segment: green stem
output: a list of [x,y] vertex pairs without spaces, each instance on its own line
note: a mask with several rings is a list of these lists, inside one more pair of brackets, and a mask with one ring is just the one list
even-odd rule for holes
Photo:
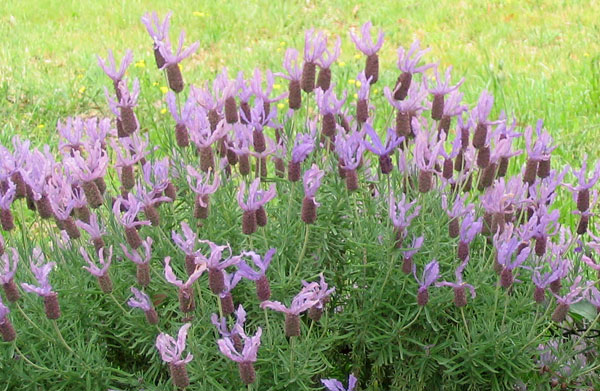
[[306,251],[308,240],[309,238],[310,226],[309,224],[305,224],[305,234],[304,241],[298,260],[295,268],[292,274],[292,279],[293,281],[296,275],[299,270],[301,263],[304,258]]
[[64,338],[57,324],[57,323],[56,319],[53,319],[52,322],[54,328],[60,341],[70,353],[79,358],[79,357],[74,351],[67,343]]
[[419,309],[417,313],[411,322],[410,322],[399,330],[398,333],[400,333],[409,327],[413,324],[415,323],[415,322],[418,318],[423,308],[423,306],[419,306]]
[[123,313],[127,315],[129,314],[125,309],[117,300],[112,292],[108,294],[119,308],[123,311]]
[[464,313],[464,308],[462,307],[460,307],[460,310],[466,333],[469,341],[471,341],[471,337]]
[[292,380],[294,376],[294,341],[295,337],[291,336],[293,337],[289,337],[290,339],[289,343],[290,351],[290,379]]
[[31,320],[28,316],[23,310],[18,302],[16,304],[18,310],[22,315],[28,322],[29,323],[42,334],[46,336],[49,340],[50,340],[54,339],[50,337],[47,333],[40,329],[38,325]]
[[16,341],[13,341],[13,345],[15,350],[19,355],[20,359],[21,358],[30,365],[40,370],[51,372],[55,372],[54,370],[48,369],[50,368],[40,366],[34,363],[27,358],[20,350],[16,344]]

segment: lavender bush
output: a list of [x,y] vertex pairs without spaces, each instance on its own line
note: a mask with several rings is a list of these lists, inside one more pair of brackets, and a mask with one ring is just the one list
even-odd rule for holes
[[[355,70],[355,89],[347,91],[333,64],[340,54],[340,40],[312,30],[306,32],[303,62],[296,48],[286,51],[281,73],[256,69],[249,77],[222,72],[210,83],[187,80],[180,64],[200,47],[196,41],[184,49],[184,32],[175,44],[170,41],[170,16],[147,15],[141,18],[150,35],[157,67],[164,73],[170,90],[164,102],[173,119],[157,122],[138,82],[126,76],[134,55],[130,50],[119,63],[112,52],[97,61],[114,87],[104,90],[112,118],[68,118],[57,125],[58,146],[38,146],[14,136],[12,145],[0,147],[0,278],[5,296],[0,297],[1,379],[11,389],[164,389],[170,386],[180,389],[340,390],[443,389],[595,389],[599,386],[598,327],[600,296],[597,287],[600,239],[593,234],[600,164],[581,158],[581,168],[558,167],[551,153],[557,148],[543,122],[521,126],[506,112],[493,117],[493,97],[485,91],[471,108],[459,90],[464,81],[438,64],[427,63],[418,42],[398,50],[398,70],[392,75],[377,53],[386,42],[382,30],[372,37],[370,21],[350,37],[366,58],[364,69]],[[287,80],[289,91],[277,96],[277,79]],[[334,378],[349,379],[347,388]]]

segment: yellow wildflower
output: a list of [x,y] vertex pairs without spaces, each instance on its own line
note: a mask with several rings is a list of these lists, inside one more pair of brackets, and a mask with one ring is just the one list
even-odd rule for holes
[[352,85],[356,84],[356,80],[353,79],[349,79],[348,82],[348,84]]
[[38,123],[37,128],[42,129],[45,127],[45,124],[39,124]]
[[164,86],[161,86],[160,89],[163,94],[165,94],[169,91],[168,87]]
[[86,88],[87,87],[83,86],[78,90],[79,94],[83,94],[85,92]]
[[277,108],[281,110],[282,109],[286,106],[282,103],[278,103],[277,106]]
[[207,15],[203,12],[195,11],[193,13],[194,16],[203,17]]

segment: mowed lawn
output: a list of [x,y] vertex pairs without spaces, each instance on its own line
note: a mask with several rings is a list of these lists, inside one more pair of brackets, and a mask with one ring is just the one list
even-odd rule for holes
[[[598,157],[594,142],[600,126],[600,27],[597,16],[600,12],[599,1],[410,1],[387,0],[350,2],[341,0],[317,1],[197,1],[5,0],[0,3],[0,118],[1,142],[16,134],[28,135],[38,144],[53,138],[57,119],[75,115],[109,115],[102,88],[110,83],[97,66],[96,54],[104,56],[110,48],[120,57],[128,47],[134,51],[135,64],[129,70],[129,76],[140,78],[142,85],[141,124],[168,118],[162,100],[165,83],[162,74],[155,69],[150,40],[139,18],[146,12],[156,10],[162,16],[173,10],[171,35],[174,40],[182,27],[186,32],[188,41],[200,41],[201,49],[189,60],[183,62],[185,81],[198,84],[213,77],[226,65],[231,76],[241,70],[248,74],[256,67],[279,71],[286,47],[303,48],[303,31],[312,27],[343,37],[341,60],[332,68],[338,84],[352,82],[364,62],[348,37],[348,31],[369,20],[386,32],[386,40],[381,53],[382,81],[378,86],[390,85],[397,77],[396,50],[399,45],[407,47],[416,39],[431,50],[427,57],[428,61],[439,61],[443,67],[453,64],[455,79],[465,76],[465,100],[473,105],[482,89],[489,89],[496,97],[495,113],[503,109],[516,116],[520,124],[532,124],[541,117],[560,145],[557,156],[577,166],[583,153]],[[275,86],[285,90],[285,83]]]

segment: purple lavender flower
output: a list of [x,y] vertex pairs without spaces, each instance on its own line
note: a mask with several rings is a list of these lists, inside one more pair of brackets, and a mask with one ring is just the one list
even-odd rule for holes
[[324,306],[330,301],[330,297],[335,291],[335,287],[329,288],[329,285],[325,281],[323,273],[319,274],[320,279],[319,283],[315,282],[309,283],[305,281],[301,281],[305,289],[314,291],[313,299],[317,299],[317,303],[314,306],[310,307],[308,315],[313,321],[317,322],[320,320],[324,310]]
[[209,182],[211,172],[201,173],[188,164],[187,169],[188,174],[187,179],[189,186],[196,195],[194,210],[194,217],[200,219],[206,219],[209,213],[210,195],[216,192],[220,185],[220,181],[219,176],[215,173],[213,177],[212,185]]
[[572,169],[573,174],[577,180],[577,185],[563,184],[573,193],[573,197],[577,205],[577,211],[584,213],[590,208],[590,189],[597,183],[600,178],[600,161],[596,163],[596,165],[589,179],[587,177],[587,172],[588,158],[585,154],[581,169],[579,170]]
[[368,142],[365,138],[363,142],[366,149],[379,156],[380,169],[383,174],[389,174],[393,168],[393,165],[390,156],[395,149],[399,145],[404,141],[404,137],[398,137],[392,128],[388,128],[385,142],[385,146],[371,125],[365,122],[364,126],[366,134],[370,136],[372,143]]
[[344,388],[342,383],[336,379],[322,379],[321,381],[326,388],[330,391],[354,391],[357,383],[357,378],[351,373],[348,380],[348,388]]
[[313,134],[309,134],[297,133],[293,149],[291,155],[291,160],[288,165],[288,179],[292,182],[300,181],[301,173],[301,164],[315,148],[315,138]]
[[329,49],[325,49],[321,55],[320,58],[316,61],[320,68],[317,81],[317,87],[325,91],[329,89],[331,85],[331,72],[330,68],[333,63],[339,57],[341,48],[341,39],[338,35],[333,51],[330,52]]
[[121,244],[122,251],[127,258],[136,264],[136,277],[137,281],[141,286],[145,287],[149,285],[151,277],[150,276],[150,262],[152,253],[151,252],[151,246],[153,242],[152,237],[147,237],[142,243],[142,247],[144,247],[144,256],[141,255],[139,249],[135,250],[129,251],[125,245]]
[[562,279],[563,270],[569,270],[559,266],[568,264],[568,262],[555,262],[550,264],[552,269],[548,272],[543,273],[540,271],[542,267],[538,267],[533,270],[532,277],[532,282],[535,284],[534,299],[539,305],[544,302],[546,289],[552,284],[556,281]]
[[370,84],[370,79],[367,79],[364,72],[360,72],[357,78],[357,85],[359,85],[359,89],[357,93],[356,114],[356,119],[360,124],[364,124],[369,118],[369,106]]
[[19,260],[19,255],[15,248],[10,248],[10,250],[12,257],[7,253],[0,254],[0,284],[2,284],[7,300],[11,302],[16,302],[20,298],[20,294],[14,280],[14,278]]
[[13,342],[16,338],[16,332],[10,320],[7,316],[10,311],[8,307],[4,305],[0,296],[0,333],[4,342]]
[[96,214],[91,214],[89,224],[82,221],[76,221],[76,225],[88,233],[93,244],[97,252],[105,246],[104,242],[102,238],[107,232],[99,225],[98,218]]
[[412,119],[422,111],[427,109],[429,105],[426,100],[428,93],[426,86],[424,82],[420,83],[412,83],[408,91],[407,99],[398,102],[394,97],[392,92],[388,87],[384,87],[384,94],[389,103],[396,109],[396,132],[398,136],[413,137],[414,133],[412,126]]
[[584,299],[587,292],[593,283],[591,282],[584,286],[580,286],[582,276],[577,276],[573,282],[567,294],[563,296],[559,296],[558,294],[554,293],[553,294],[557,300],[558,305],[552,315],[552,320],[558,323],[564,321],[571,305],[576,303]]
[[314,29],[310,29],[305,32],[304,61],[302,72],[301,83],[302,88],[305,92],[309,93],[313,91],[315,87],[316,65],[317,61],[322,55],[326,48],[327,43],[326,38],[322,32],[315,34]]
[[156,342],[156,347],[160,354],[163,361],[169,364],[170,371],[172,380],[174,385],[179,388],[186,388],[190,383],[186,368],[186,364],[190,362],[194,357],[189,352],[185,359],[182,359],[183,353],[185,349],[185,343],[188,331],[191,326],[191,323],[185,323],[179,330],[177,340],[167,334],[161,332],[157,337]]
[[16,190],[16,186],[11,180],[7,180],[8,186],[5,192],[0,191],[0,222],[3,230],[7,231],[11,231],[15,228],[13,216],[10,209],[11,205],[15,198]]
[[233,326],[242,338],[243,347],[241,352],[236,349],[234,340],[226,337],[218,340],[217,342],[221,353],[231,360],[238,363],[238,366],[240,377],[244,384],[250,384],[254,382],[256,377],[253,364],[257,359],[257,353],[260,346],[260,341],[262,333],[262,329],[259,327],[256,333],[253,337],[248,337],[244,332],[239,325]]
[[177,279],[170,265],[170,257],[165,257],[165,279],[170,283],[178,287],[179,289],[178,295],[180,304],[180,310],[185,313],[193,311],[195,307],[192,285],[203,273],[207,269],[207,265],[204,263],[197,264],[195,271],[191,274],[186,282]]
[[160,20],[156,12],[151,13],[153,14],[146,13],[141,19],[153,41],[153,49],[157,68],[161,69],[164,65],[165,61],[159,49],[163,42],[168,38],[170,19],[172,12],[168,12],[163,21]]
[[476,220],[474,211],[470,211],[472,212],[466,214],[461,224],[459,235],[460,238],[458,246],[457,254],[459,259],[463,262],[469,255],[469,245],[473,240],[477,234],[481,232],[482,227],[483,223],[481,218]]
[[185,37],[185,32],[181,31],[178,44],[176,51],[173,51],[168,35],[163,42],[158,43],[158,48],[164,60],[164,65],[159,69],[166,69],[167,78],[169,86],[175,93],[180,93],[184,87],[183,79],[179,65],[181,61],[190,56],[199,48],[199,42],[194,42],[184,50],[183,48],[183,44]]
[[[151,225],[151,221],[143,220],[141,221],[136,218],[142,207],[141,203],[133,194],[129,193],[127,200],[121,197],[117,198],[113,204],[113,213],[116,219],[125,229],[125,235],[128,243],[133,249],[137,249],[142,244],[142,240],[137,231],[137,226],[147,225]],[[125,213],[122,213],[122,205],[125,209]]]
[[192,119],[193,112],[196,107],[196,101],[192,95],[189,96],[180,113],[176,103],[176,95],[170,90],[166,96],[167,107],[176,123],[175,128],[175,137],[179,147],[187,147],[189,144],[189,137],[187,125]]
[[110,246],[108,250],[107,256],[105,258],[104,252],[104,248],[100,249],[98,253],[99,261],[101,267],[98,267],[95,262],[91,260],[86,250],[82,247],[80,247],[80,252],[82,256],[89,266],[82,267],[93,275],[97,277],[99,285],[104,293],[112,293],[113,286],[108,270],[111,264],[113,251],[112,250],[112,246]]
[[222,272],[223,276],[223,289],[218,295],[220,302],[221,307],[224,315],[228,316],[234,312],[234,304],[233,297],[231,292],[237,285],[241,281],[242,277],[238,272],[228,273],[223,270]]
[[57,264],[54,262],[45,263],[45,257],[40,248],[38,247],[33,249],[32,260],[30,263],[31,270],[38,284],[38,286],[26,283],[21,283],[21,287],[28,293],[34,293],[44,298],[45,309],[47,318],[53,320],[59,318],[61,314],[58,300],[57,293],[53,291],[48,279],[49,273]]
[[419,279],[416,274],[416,266],[417,265],[413,264],[413,274],[416,280],[419,285],[417,296],[417,302],[419,306],[424,306],[428,303],[429,299],[429,295],[428,288],[437,281],[440,275],[439,272],[439,263],[435,259],[428,263],[425,267],[423,272],[422,279]]
[[128,305],[133,308],[138,308],[144,311],[148,323],[154,325],[158,323],[158,315],[148,295],[134,287],[131,287],[131,291],[134,295],[134,297],[130,298],[127,302]]
[[159,226],[160,222],[160,215],[156,207],[162,203],[168,202],[172,202],[171,198],[162,195],[162,192],[155,189],[148,190],[139,180],[137,184],[134,188],[132,193],[140,203],[146,219],[150,221],[152,226]]
[[[237,196],[238,203],[244,212],[242,220],[242,229],[243,233],[249,235],[256,232],[259,216],[260,210],[264,211],[264,205],[276,196],[276,190],[274,185],[270,186],[269,190],[265,191],[259,189],[260,183],[260,179],[256,178],[251,184],[248,191],[248,195],[245,202],[244,200],[246,191],[246,183],[242,180]],[[264,217],[266,218],[266,213]]]
[[500,281],[500,285],[507,289],[511,286],[514,281],[514,270],[522,265],[526,261],[530,254],[531,250],[528,246],[523,247],[519,239],[516,235],[513,235],[513,227],[511,223],[503,232],[498,231],[495,235],[493,239],[496,252],[496,262],[501,272]]
[[384,37],[384,32],[380,29],[375,42],[371,41],[371,31],[372,23],[368,20],[361,28],[361,36],[359,37],[352,32],[350,32],[351,38],[355,44],[357,49],[364,53],[367,57],[364,71],[366,78],[370,80],[371,85],[378,81],[379,71],[379,59],[377,53],[383,45]]
[[314,291],[311,289],[303,288],[293,299],[291,305],[287,307],[278,301],[274,301],[266,300],[261,303],[261,308],[268,308],[285,314],[285,328],[287,337],[298,336],[300,335],[300,320],[299,315],[316,305],[320,301],[315,296]]
[[460,218],[468,213],[472,213],[474,209],[474,205],[472,204],[465,205],[467,194],[466,194],[461,197],[456,198],[451,208],[449,207],[447,197],[446,195],[442,195],[442,206],[445,211],[450,219],[449,226],[449,235],[451,238],[455,238],[459,236],[460,232]]
[[241,304],[239,305],[237,310],[235,311],[236,321],[233,327],[229,330],[227,326],[227,318],[223,317],[219,318],[217,314],[213,313],[211,316],[211,322],[217,329],[222,338],[228,338],[234,341],[235,350],[238,351],[242,350],[241,339],[240,331],[243,331],[244,324],[246,320],[246,312]]
[[60,138],[59,141],[59,150],[70,155],[71,151],[77,150],[81,151],[83,146],[84,121],[79,117],[74,118],[68,117],[65,123],[59,120],[56,127],[59,133]]
[[335,139],[335,150],[338,156],[340,162],[340,166],[344,171],[346,182],[346,187],[348,191],[354,191],[358,189],[358,179],[357,170],[362,161],[362,157],[365,149],[363,134],[358,132],[353,131],[348,134],[339,134]]
[[274,75],[289,80],[288,91],[288,105],[291,110],[296,110],[300,109],[302,100],[301,93],[301,84],[302,71],[300,67],[298,58],[299,54],[297,50],[292,48],[286,49],[283,66],[287,72],[287,74],[283,73],[275,73]]
[[302,204],[301,219],[307,224],[311,224],[315,222],[317,217],[317,207],[321,205],[316,202],[315,196],[318,189],[321,185],[322,180],[325,174],[324,170],[320,170],[316,164],[313,164],[310,169],[306,171],[303,177],[303,181],[305,196]]
[[419,251],[422,246],[424,242],[424,235],[419,237],[414,237],[411,245],[410,246],[410,250],[405,250],[403,254],[403,260],[402,269],[403,273],[407,274],[407,275],[411,273],[413,268],[413,263],[414,265],[413,259],[414,255]]
[[[261,302],[269,299],[271,294],[269,281],[266,275],[266,271],[269,266],[273,256],[276,252],[276,248],[270,248],[263,257],[252,251],[241,252],[240,256],[242,259],[237,266],[239,271],[238,273],[244,278],[255,281],[257,296]],[[256,271],[245,262],[242,257],[249,257],[254,265],[260,270]]]
[[[407,229],[410,225],[411,221],[418,215],[421,209],[420,205],[415,206],[417,200],[407,203],[405,194],[403,193],[401,198],[397,203],[393,193],[390,193],[389,206],[389,215],[395,228],[396,236],[396,240],[395,244],[396,248],[402,247],[402,243],[407,234]],[[414,207],[412,213],[408,212]]]
[[318,89],[315,94],[317,105],[322,116],[322,134],[330,138],[334,136],[336,132],[336,126],[335,115],[340,113],[340,111],[347,98],[347,93],[345,90],[342,97],[338,99],[334,91],[335,84],[329,90],[325,91]]
[[119,83],[123,78],[127,69],[133,60],[133,53],[131,50],[127,50],[123,58],[120,63],[118,70],[117,69],[114,56],[112,50],[108,49],[108,55],[106,61],[97,55],[98,64],[109,78],[113,81],[113,83],[118,99],[120,99]]
[[107,89],[105,87],[105,96],[108,102],[110,109],[117,118],[117,127],[118,137],[126,137],[136,132],[139,128],[139,122],[133,110],[138,104],[138,99],[140,91],[139,80],[136,78],[133,82],[131,90],[128,87],[127,80],[125,79],[119,82],[117,87],[119,91],[116,101],[111,97]]
[[447,135],[448,135],[453,117],[458,117],[464,112],[468,110],[468,106],[461,104],[464,94],[458,91],[459,90],[454,90],[448,94],[448,98],[449,99],[445,100],[442,118],[438,124],[438,138],[440,138],[443,131]]
[[490,125],[500,124],[502,121],[490,121],[488,120],[493,104],[494,100],[493,96],[484,90],[480,95],[477,106],[473,109],[472,114],[476,127],[473,139],[473,147],[480,149],[485,146],[488,136],[488,129]]
[[77,150],[72,157],[64,161],[65,166],[67,166],[70,171],[78,180],[82,182],[82,187],[90,207],[95,208],[99,207],[103,202],[102,193],[98,184],[104,184],[103,178],[106,173],[109,161],[109,156],[102,148],[100,142],[96,142],[92,148],[87,150],[87,155],[85,160]]
[[[231,249],[229,245],[220,246],[208,240],[199,240],[200,243],[207,244],[210,250],[210,255],[206,256],[200,252],[196,253],[201,262],[207,266],[209,274],[209,287],[214,294],[221,294],[225,289],[225,279],[224,270],[228,267],[232,266],[240,262],[241,258],[237,256],[231,256]],[[223,253],[225,249],[229,250],[230,256],[224,258]]]
[[467,297],[465,293],[465,288],[469,288],[471,295],[472,300],[476,297],[475,288],[470,284],[463,282],[463,272],[465,268],[469,261],[468,257],[464,260],[463,260],[455,272],[456,282],[443,281],[435,284],[439,287],[446,286],[452,287],[454,291],[454,304],[458,307],[464,307],[467,303]]
[[196,264],[199,259],[198,254],[198,250],[195,249],[197,242],[197,235],[190,227],[186,222],[182,222],[181,224],[183,236],[179,235],[176,231],[172,231],[172,238],[176,245],[184,252],[185,256],[185,267],[189,277],[192,275],[196,269]]
[[[269,70],[265,71],[266,81],[266,87],[263,89],[263,79],[262,74],[258,68],[254,68],[253,76],[250,82],[250,87],[255,96],[257,101],[262,102],[262,105],[256,105],[256,107],[260,107],[263,109],[255,113],[259,115],[253,115],[252,119],[260,123],[261,128],[267,124],[267,120],[270,120],[275,117],[271,112],[271,104],[278,102],[286,97],[286,92],[274,98],[270,98],[274,84],[274,74]],[[258,148],[256,152],[262,152]],[[254,122],[248,121],[252,124]]]
[[418,188],[421,193],[425,193],[431,190],[433,183],[433,174],[440,155],[440,151],[442,151],[445,137],[442,137],[439,141],[434,137],[430,137],[435,133],[428,132],[420,122],[416,118],[411,122],[416,135],[414,151],[415,163],[419,170],[418,183]]
[[432,105],[431,118],[435,120],[441,120],[443,115],[444,107],[444,99],[445,95],[459,88],[464,81],[463,77],[455,86],[450,86],[451,74],[452,67],[451,66],[446,69],[444,79],[441,78],[437,69],[435,71],[435,85],[429,85],[426,77],[423,79],[429,91],[434,97]]
[[416,39],[407,52],[401,45],[397,50],[398,58],[397,65],[401,72],[396,83],[393,96],[395,100],[404,100],[408,93],[412,80],[413,75],[417,73],[423,74],[425,71],[436,66],[436,64],[426,64],[421,66],[417,66],[421,59],[431,48],[420,50],[420,41]]

